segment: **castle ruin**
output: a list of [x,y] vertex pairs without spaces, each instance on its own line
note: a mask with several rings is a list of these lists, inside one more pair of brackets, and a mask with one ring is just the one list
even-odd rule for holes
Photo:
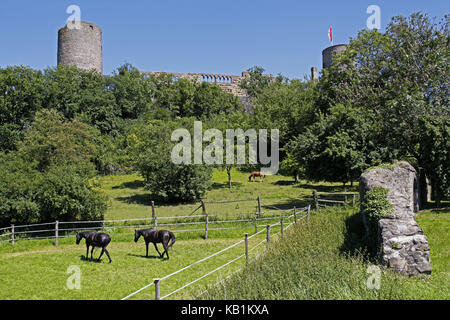
[[[103,67],[102,32],[101,28],[94,24],[89,22],[80,22],[79,28],[65,26],[58,31],[58,64],[64,64],[77,67],[84,70],[94,70],[103,74]],[[240,75],[217,74],[205,73],[181,73],[159,72],[148,72],[142,71],[143,74],[150,75],[171,74],[176,82],[179,79],[186,79],[200,83],[205,82],[217,85],[225,91],[238,97],[243,105],[245,110],[249,110],[250,104],[250,100],[245,90],[241,88],[239,84],[244,78],[249,76],[249,72],[244,72]],[[345,43],[327,48],[323,52],[323,67],[327,68],[331,65],[333,55],[343,51],[346,47]],[[317,67],[311,67],[311,80],[318,80]]]
[[93,69],[99,73],[103,73],[102,40],[102,29],[90,22],[80,22],[79,28],[74,26],[69,27],[67,25],[58,31],[58,50],[57,57],[58,65],[63,64],[71,66],[75,66],[83,70],[89,70]]

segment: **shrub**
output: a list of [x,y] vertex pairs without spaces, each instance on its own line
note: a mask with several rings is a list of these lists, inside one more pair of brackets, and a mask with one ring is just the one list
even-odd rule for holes
[[388,201],[387,196],[389,190],[385,188],[381,187],[376,187],[371,190],[367,191],[361,203],[361,208],[366,218],[367,224],[369,231],[369,240],[371,244],[375,244],[377,240],[378,230],[378,224],[379,220],[383,218],[388,216],[393,213],[393,208],[392,204]]
[[200,199],[204,194],[210,185],[212,170],[211,168],[203,165],[175,165],[170,160],[161,163],[148,173],[149,178],[146,182],[146,188],[151,191],[154,196],[163,200],[170,201],[192,201]]
[[57,220],[65,221],[86,220],[101,220],[106,210],[106,197],[94,189],[89,181],[90,174],[88,174],[91,168],[85,165],[65,165],[61,166],[53,165],[44,172],[39,171],[36,164],[29,163],[11,153],[6,156],[0,154],[0,226],[8,225],[12,223],[19,224],[50,222]]
[[97,148],[96,143],[96,133],[91,127],[76,120],[72,122],[67,121],[54,110],[42,110],[36,114],[35,120],[26,133],[23,141],[17,144],[19,150],[9,152],[8,154],[0,153],[0,225],[47,222],[58,220],[68,221],[79,220],[100,220],[106,210],[106,199],[90,185],[89,179],[96,174],[93,162]]
[[205,165],[183,164],[173,164],[171,157],[171,152],[174,144],[171,140],[172,131],[178,128],[183,127],[189,129],[192,124],[189,119],[179,122],[161,121],[151,121],[150,123],[137,125],[129,136],[129,143],[134,165],[144,178],[146,188],[151,192],[153,197],[158,198],[163,201],[192,201],[197,200],[202,197],[211,184],[212,168]]
[[45,221],[52,221],[56,220],[69,221],[102,220],[107,206],[106,196],[95,190],[91,185],[89,181],[89,175],[83,172],[89,169],[82,166],[52,166],[42,177],[37,189],[37,196],[40,209],[40,220]]

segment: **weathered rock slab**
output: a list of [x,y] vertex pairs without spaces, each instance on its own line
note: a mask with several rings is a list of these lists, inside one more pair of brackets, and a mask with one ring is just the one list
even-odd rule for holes
[[[432,270],[430,259],[428,242],[423,231],[417,224],[414,217],[414,213],[418,207],[418,187],[416,171],[409,163],[403,161],[397,162],[393,168],[376,168],[363,173],[360,178],[360,196],[362,200],[366,192],[376,187],[383,187],[389,190],[387,197],[389,202],[393,205],[394,213],[388,217],[380,220],[378,224],[378,246],[381,251],[381,262],[397,272],[410,275],[424,274],[430,274]],[[362,211],[363,218],[363,222],[367,231],[366,217]]]

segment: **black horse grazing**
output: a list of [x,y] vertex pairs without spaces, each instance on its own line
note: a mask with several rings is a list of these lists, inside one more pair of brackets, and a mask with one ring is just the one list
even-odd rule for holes
[[93,258],[93,252],[95,247],[99,247],[103,249],[98,259],[99,262],[102,256],[105,252],[109,259],[109,264],[112,261],[110,257],[109,253],[106,248],[109,243],[110,243],[111,239],[109,235],[104,233],[98,233],[94,231],[86,231],[77,233],[76,238],[76,244],[78,245],[83,237],[86,239],[86,245],[87,249],[86,254],[86,259],[88,259],[89,246],[92,246],[91,255],[91,261]]
[[[169,260],[168,249],[175,243],[176,239],[175,236],[172,232],[164,230],[148,229],[143,229],[141,230],[135,230],[135,237],[134,241],[137,242],[140,236],[143,236],[146,244],[146,257],[148,257],[148,247],[150,242],[154,243],[155,248],[162,259],[165,253]],[[157,243],[162,243],[164,250],[163,254],[160,253],[156,244]],[[170,239],[171,243],[169,244]]]

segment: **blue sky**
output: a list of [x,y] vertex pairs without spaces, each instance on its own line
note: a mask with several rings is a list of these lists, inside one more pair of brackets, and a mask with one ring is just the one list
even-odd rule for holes
[[419,10],[440,18],[450,11],[450,2],[443,0],[376,1],[352,0],[347,1],[255,0],[248,1],[186,0],[105,1],[93,0],[44,0],[38,1],[0,0],[0,67],[23,64],[39,70],[55,66],[57,61],[57,30],[64,26],[68,16],[65,9],[72,4],[80,6],[82,20],[98,24],[103,29],[103,46],[104,74],[110,74],[119,66],[127,62],[144,71],[193,72],[223,73],[237,75],[255,65],[263,66],[267,73],[281,74],[290,78],[302,78],[310,73],[311,66],[322,67],[321,52],[329,45],[327,30],[331,25],[334,30],[334,44],[347,43],[350,37],[355,37],[358,31],[366,27],[367,14],[366,10],[369,5],[378,5],[381,9],[381,32],[394,15],[408,15]]

